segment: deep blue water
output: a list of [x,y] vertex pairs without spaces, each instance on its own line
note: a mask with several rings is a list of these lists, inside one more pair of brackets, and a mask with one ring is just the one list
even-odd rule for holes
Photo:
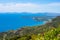
[[9,30],[15,30],[25,26],[33,26],[40,25],[44,24],[44,21],[40,21],[40,22],[33,20],[33,18],[31,17],[36,16],[46,16],[46,14],[0,14],[0,32],[8,31]]
[[[0,14],[0,32],[2,32],[10,30],[15,30],[22,27],[27,26],[31,26],[40,25],[44,23],[42,22],[38,22],[32,19],[32,16],[36,16],[37,15],[33,15],[29,14],[30,15],[26,14]],[[41,16],[41,15],[40,14],[40,16]]]

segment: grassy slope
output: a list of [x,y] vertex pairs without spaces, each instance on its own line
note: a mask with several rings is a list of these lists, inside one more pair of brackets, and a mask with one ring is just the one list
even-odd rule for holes
[[[42,40],[40,39],[44,40],[50,40],[48,39],[55,40],[53,39],[59,40],[59,38],[57,38],[57,36],[60,36],[59,32],[60,34],[60,30],[57,28],[60,28],[60,17],[57,17],[53,19],[52,22],[48,23],[47,23],[44,25],[40,26],[28,27],[22,28],[16,31],[12,31],[1,33],[0,34],[0,40],[6,39],[7,40],[39,40],[37,39]],[[50,32],[51,32],[51,33],[50,34]],[[55,35],[55,33],[56,33],[56,34]],[[40,34],[41,34],[41,35],[40,36]],[[51,37],[52,36],[54,37]],[[42,38],[40,38],[40,37],[41,37]],[[56,37],[55,37],[55,36],[56,36]]]

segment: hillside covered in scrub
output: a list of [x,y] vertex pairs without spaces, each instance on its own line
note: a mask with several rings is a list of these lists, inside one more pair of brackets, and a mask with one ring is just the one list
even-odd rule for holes
[[60,40],[60,16],[57,17],[53,19],[52,20],[51,22],[47,22],[46,24],[39,26],[28,27],[24,27],[20,29],[14,31],[14,30],[9,31],[5,32],[1,32],[0,35],[0,40]]

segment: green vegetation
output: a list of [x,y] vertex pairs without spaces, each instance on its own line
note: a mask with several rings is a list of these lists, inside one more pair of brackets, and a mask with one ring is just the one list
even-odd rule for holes
[[28,27],[25,27],[15,31],[11,30],[13,31],[4,32],[0,33],[0,40],[60,40],[60,17],[59,16],[57,17],[53,19],[52,18],[52,22],[49,22],[41,26]]

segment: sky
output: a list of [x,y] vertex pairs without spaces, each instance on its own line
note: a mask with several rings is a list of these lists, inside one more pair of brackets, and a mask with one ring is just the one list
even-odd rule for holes
[[0,0],[0,12],[31,12],[35,13],[40,12],[45,12],[56,13],[60,13],[60,0]]

